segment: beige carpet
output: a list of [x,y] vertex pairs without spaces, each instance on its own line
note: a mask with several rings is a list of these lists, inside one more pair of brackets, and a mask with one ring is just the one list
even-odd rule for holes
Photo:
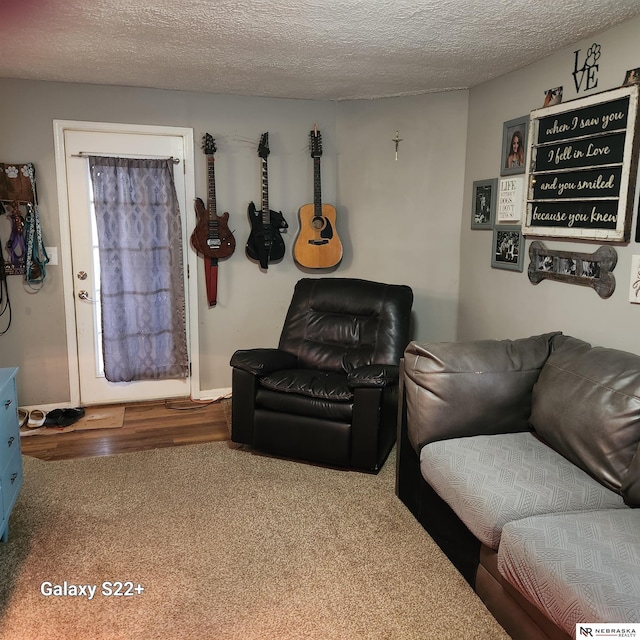
[[[394,494],[394,456],[377,476],[335,470],[265,457],[232,448],[229,443],[215,443],[54,463],[24,457],[24,485],[12,518],[9,543],[0,546],[0,637],[4,639],[211,639],[218,640],[495,639],[508,637]],[[62,583],[97,585],[95,598],[41,595],[43,582]],[[144,586],[143,594],[127,597],[101,596],[102,582],[129,581]]]

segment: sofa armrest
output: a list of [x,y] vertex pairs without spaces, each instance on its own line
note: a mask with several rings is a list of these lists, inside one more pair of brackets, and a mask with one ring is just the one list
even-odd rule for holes
[[553,347],[553,341],[560,331],[518,340],[487,340],[467,342],[435,343],[422,345],[415,342],[410,343],[405,351],[404,378],[407,406],[408,437],[417,453],[426,443],[449,438],[526,431],[529,427],[532,389]]
[[297,357],[285,351],[278,349],[256,348],[257,349],[239,350],[234,353],[230,362],[231,367],[245,371],[259,377],[266,375],[272,372],[284,369],[292,369],[297,367]]
[[347,375],[347,382],[349,387],[356,388],[360,387],[379,388],[383,388],[393,384],[397,384],[399,379],[399,365],[394,365],[373,364],[359,367],[351,371]]

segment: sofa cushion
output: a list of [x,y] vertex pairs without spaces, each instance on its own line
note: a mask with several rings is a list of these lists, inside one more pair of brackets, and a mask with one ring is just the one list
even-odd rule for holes
[[563,336],[543,367],[533,391],[531,423],[537,432],[560,453],[613,490],[621,493],[629,505],[640,505],[640,487],[638,482],[639,462],[632,464],[640,441],[640,356],[618,350],[592,346],[579,340]]
[[535,516],[505,524],[498,554],[498,569],[505,579],[573,638],[576,622],[640,622],[640,510],[626,509]]
[[353,391],[348,387],[346,374],[315,370],[297,369],[290,370],[279,370],[263,377],[259,380],[259,384],[265,388],[274,391],[292,394],[297,394],[313,398],[324,400],[347,402],[353,400]]
[[517,340],[484,340],[480,341],[420,344],[412,341],[405,350],[404,362],[408,431],[410,441],[417,453],[427,443],[440,439],[481,434],[491,434],[529,430],[528,421],[530,414],[531,391],[551,350],[554,337],[561,334],[556,332]]
[[283,393],[266,389],[259,386],[256,390],[255,403],[256,409],[264,409],[283,414],[290,414],[294,416],[304,416],[326,420],[336,421],[350,424],[353,418],[353,402],[340,402],[293,393]]
[[611,508],[626,508],[621,497],[603,486],[530,433],[520,433],[470,437],[433,442],[423,447],[420,457],[420,466],[423,477],[448,504],[472,533],[488,547],[497,551],[503,527],[508,522],[535,515],[569,511],[593,510]]

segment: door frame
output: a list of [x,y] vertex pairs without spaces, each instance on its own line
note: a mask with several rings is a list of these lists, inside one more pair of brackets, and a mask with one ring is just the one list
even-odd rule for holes
[[[196,223],[194,209],[187,204],[195,202],[195,178],[193,129],[182,127],[61,120],[53,120],[55,161],[59,215],[60,237],[60,263],[62,270],[62,276],[69,375],[70,399],[72,406],[80,405],[80,383],[78,359],[73,272],[71,254],[71,235],[66,172],[65,131],[70,130],[92,132],[130,134],[168,135],[182,138],[184,151],[185,195],[188,210],[181,213],[186,217],[186,229],[193,229]],[[192,399],[200,399],[197,281],[197,255],[190,248],[188,237],[183,237],[183,251],[187,256],[186,298],[189,316],[189,320],[186,328],[188,353],[190,365],[190,391]]]

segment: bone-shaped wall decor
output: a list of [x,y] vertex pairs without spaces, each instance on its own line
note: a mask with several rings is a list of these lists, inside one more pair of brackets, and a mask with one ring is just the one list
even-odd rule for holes
[[560,250],[549,250],[540,241],[532,241],[529,247],[530,263],[528,269],[528,277],[533,284],[537,284],[544,279],[548,279],[591,287],[603,298],[609,298],[615,289],[615,278],[612,272],[617,262],[617,253],[612,247],[602,246],[592,253],[584,253]]

